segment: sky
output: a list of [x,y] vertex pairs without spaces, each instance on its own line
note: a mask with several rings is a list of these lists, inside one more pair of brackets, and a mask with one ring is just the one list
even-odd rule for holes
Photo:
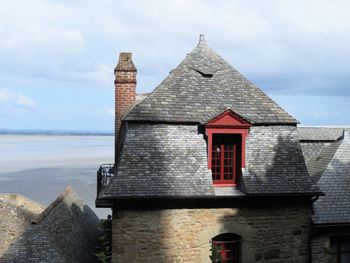
[[125,1],[103,0],[0,0],[0,129],[30,129],[112,131],[114,124],[114,79],[113,70],[117,62],[119,52],[128,51],[133,53],[133,60],[138,70],[137,93],[151,92],[185,57],[198,44],[199,34],[204,34],[208,45],[304,125],[350,126],[350,21],[349,17],[350,1],[276,0],[224,0],[209,1],[201,0]]

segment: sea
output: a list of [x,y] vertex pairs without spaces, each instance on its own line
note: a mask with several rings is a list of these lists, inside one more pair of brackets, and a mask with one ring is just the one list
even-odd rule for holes
[[44,205],[48,205],[52,202],[63,192],[66,187],[70,185],[74,190],[83,200],[101,218],[107,218],[107,214],[111,214],[111,210],[106,208],[95,208],[96,188],[96,172],[101,164],[113,163],[114,155],[114,137],[112,133],[102,133],[79,131],[52,131],[38,130],[34,131],[22,130],[0,130],[0,193],[9,193],[20,194]]

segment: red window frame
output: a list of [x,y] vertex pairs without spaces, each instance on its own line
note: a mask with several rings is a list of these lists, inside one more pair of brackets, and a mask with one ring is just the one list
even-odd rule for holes
[[[227,110],[212,120],[208,122],[205,126],[206,133],[208,140],[208,169],[212,170],[213,162],[213,157],[215,160],[216,156],[213,156],[213,139],[214,135],[225,135],[229,134],[234,135],[241,135],[240,146],[240,151],[238,152],[236,147],[236,154],[240,154],[239,158],[235,158],[235,164],[234,171],[237,171],[238,169],[245,168],[245,150],[246,138],[249,132],[250,124],[241,118],[236,115],[230,110]],[[219,180],[215,179],[216,174],[214,172],[213,181],[214,186],[237,186],[238,173],[234,174],[233,180],[226,180],[221,176]],[[224,169],[224,165],[220,164],[220,169]],[[240,159],[242,161],[239,163],[236,161]]]
[[239,253],[240,241],[236,240],[237,241],[212,241],[212,245],[215,246],[216,252],[219,258],[216,259],[216,262],[221,263],[239,263]]
[[241,138],[240,136],[214,135],[213,141],[212,154],[212,168],[211,166],[212,173],[213,183],[218,185],[219,184],[229,184],[236,185],[236,179],[240,172],[237,165],[239,165],[239,161],[241,157],[240,144]]
[[216,255],[214,261],[214,262],[227,263],[239,263],[241,259],[240,260],[241,254],[241,237],[235,234],[227,233],[219,235],[212,239],[212,248],[213,248]]

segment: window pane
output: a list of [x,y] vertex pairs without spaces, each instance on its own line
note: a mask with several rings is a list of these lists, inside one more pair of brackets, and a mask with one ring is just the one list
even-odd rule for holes
[[344,252],[341,256],[341,263],[350,263],[350,253],[345,253],[344,255]]
[[234,183],[234,179],[237,178],[236,173],[240,171],[239,166],[241,158],[239,155],[241,154],[240,146],[242,141],[241,135],[231,134],[221,134],[219,135],[214,135],[213,139],[212,156],[212,176],[213,180],[220,181],[216,183]]
[[344,237],[342,238],[341,251],[344,252],[349,252],[350,254],[350,238],[348,237]]
[[216,262],[227,263],[231,262],[238,263],[239,261],[240,247],[241,237],[237,235],[228,233],[227,234],[223,234],[219,235],[214,238],[213,239],[212,244],[216,249],[217,252],[219,247],[221,252],[217,254],[220,255],[220,260],[216,259]]

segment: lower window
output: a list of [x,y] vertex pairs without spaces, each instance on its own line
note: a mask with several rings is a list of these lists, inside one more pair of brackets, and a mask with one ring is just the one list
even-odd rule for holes
[[337,263],[350,263],[350,236],[339,236],[337,237],[332,237],[330,241],[331,241],[330,246],[331,244],[331,252],[333,261]]
[[238,235],[230,233],[226,233],[217,236],[212,239],[212,254],[211,256],[212,262],[223,263],[239,263],[241,259],[241,237]]

